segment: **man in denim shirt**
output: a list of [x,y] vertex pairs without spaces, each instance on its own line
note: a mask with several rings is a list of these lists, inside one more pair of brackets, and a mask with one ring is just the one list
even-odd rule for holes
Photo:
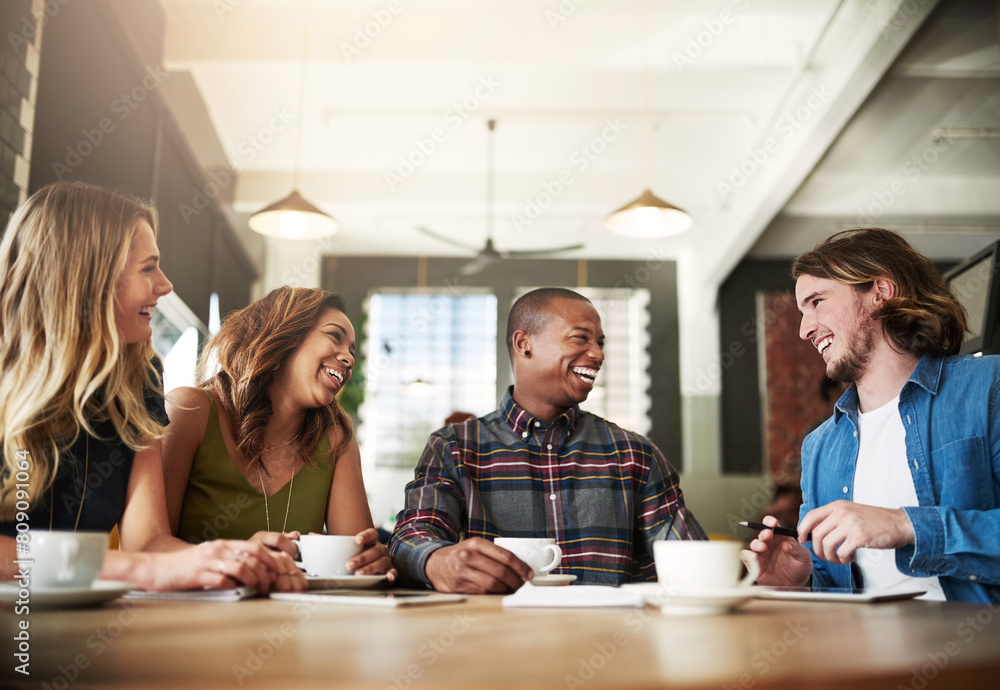
[[[956,356],[967,328],[966,313],[928,260],[895,233],[880,228],[840,232],[795,260],[792,267],[801,318],[800,337],[812,342],[826,363],[828,376],[852,385],[837,403],[833,416],[806,438],[802,445],[803,495],[797,541],[763,530],[743,556],[761,565],[760,584],[822,587],[921,588],[928,598],[1000,603],[1000,357]],[[763,522],[774,527],[778,521],[768,515]]]

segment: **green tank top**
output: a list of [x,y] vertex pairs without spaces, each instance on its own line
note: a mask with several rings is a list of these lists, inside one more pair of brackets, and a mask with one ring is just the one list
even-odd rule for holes
[[335,462],[330,456],[329,438],[324,434],[311,455],[317,466],[305,466],[295,474],[294,482],[287,483],[272,496],[267,498],[267,511],[263,494],[242,475],[226,449],[215,402],[209,394],[210,410],[204,437],[194,457],[181,511],[177,537],[190,543],[199,543],[216,539],[249,539],[254,533],[268,529],[266,513],[270,515],[270,531],[282,531],[287,508],[287,525],[284,531],[323,532]]

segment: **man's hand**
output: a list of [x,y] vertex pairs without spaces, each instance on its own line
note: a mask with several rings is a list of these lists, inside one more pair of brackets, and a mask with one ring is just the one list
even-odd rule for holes
[[[755,560],[761,571],[756,582],[761,585],[802,587],[807,584],[812,572],[812,560],[808,550],[792,538],[776,535],[770,530],[764,530],[751,542],[749,550],[741,551],[741,557],[745,564]],[[763,523],[771,527],[778,526],[778,520],[774,517],[769,515],[763,518]]]
[[482,538],[471,538],[452,546],[441,548],[433,552],[426,562],[426,575],[437,591],[471,594],[503,593],[515,590],[533,576],[531,569],[512,553]]
[[818,558],[839,564],[845,564],[853,562],[857,548],[892,549],[914,543],[915,537],[910,520],[902,509],[890,509],[860,504],[844,500],[839,500],[812,510],[804,516],[798,528],[800,541],[807,533],[812,532],[813,551]]

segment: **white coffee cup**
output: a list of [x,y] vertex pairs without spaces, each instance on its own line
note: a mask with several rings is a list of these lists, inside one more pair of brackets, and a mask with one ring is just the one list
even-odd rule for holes
[[298,542],[302,564],[308,575],[320,576],[324,577],[349,575],[353,572],[347,568],[346,562],[361,552],[361,545],[357,544],[354,536],[311,534],[300,535]]
[[655,564],[659,583],[669,591],[719,589],[728,589],[752,585],[760,573],[756,563],[748,564],[748,574],[740,579],[742,564],[740,557],[743,544],[733,541],[706,541],[670,540],[653,543]]
[[561,560],[562,554],[560,547],[556,544],[554,539],[548,538],[501,538],[494,539],[495,545],[510,551],[531,568],[536,576],[545,575],[558,566]]
[[29,531],[28,558],[33,561],[30,573],[30,588],[86,588],[91,586],[101,570],[109,542],[109,534],[101,532],[35,531]]

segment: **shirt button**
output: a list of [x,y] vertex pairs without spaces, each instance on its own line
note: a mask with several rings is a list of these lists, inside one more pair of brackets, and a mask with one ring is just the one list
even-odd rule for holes
[[[556,499],[556,494],[552,493],[553,494],[550,494],[549,498],[551,501],[555,501]],[[973,578],[974,580],[974,577]]]
[[523,438],[527,438],[528,434],[528,433],[526,430],[524,433],[523,431],[521,435],[522,437]]
[[843,489],[843,493],[846,494],[850,491],[849,490],[847,486],[844,486]]
[[546,448],[551,451],[553,448],[552,444],[547,444]]
[[857,438],[857,434],[856,430],[853,434],[853,437],[856,438]]
[[539,421],[535,421],[534,424],[534,425],[536,428],[541,426],[541,424]]
[[969,578],[970,581],[975,581],[977,580],[977,576],[975,575],[970,575]]

